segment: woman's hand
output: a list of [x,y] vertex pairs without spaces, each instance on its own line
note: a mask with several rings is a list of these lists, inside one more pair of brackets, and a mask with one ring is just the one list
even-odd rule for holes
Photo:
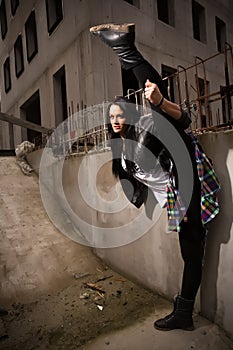
[[168,100],[168,99],[164,98],[159,89],[157,85],[157,84],[150,82],[148,78],[145,84],[145,88],[144,93],[145,91],[145,96],[149,101],[149,102],[157,107],[161,108],[161,110],[175,119],[178,120],[180,119],[182,115],[182,111],[179,105]]
[[148,78],[145,84],[145,88],[144,93],[145,91],[145,96],[150,102],[156,106],[157,105],[159,105],[163,98],[163,97],[157,85],[157,84],[150,82]]

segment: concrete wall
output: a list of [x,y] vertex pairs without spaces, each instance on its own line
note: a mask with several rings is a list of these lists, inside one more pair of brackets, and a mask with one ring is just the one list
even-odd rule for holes
[[233,317],[233,301],[231,293],[233,286],[232,254],[233,242],[233,160],[233,131],[224,131],[226,132],[210,133],[200,136],[201,143],[207,151],[214,163],[220,180],[222,189],[219,193],[219,197],[221,212],[214,222],[210,225],[209,237],[206,252],[206,262],[204,270],[204,276],[201,291],[201,309],[204,314],[217,323],[221,325],[231,334],[233,334],[232,315]]
[[[222,186],[219,195],[221,212],[215,220],[210,225],[206,250],[203,280],[196,304],[196,308],[201,310],[202,314],[223,327],[233,337],[233,327],[232,323],[233,311],[232,291],[233,287],[233,259],[232,255],[233,235],[232,221],[233,217],[233,193],[232,189],[233,183],[233,174],[232,170],[233,158],[233,131],[222,131],[213,133],[207,133],[200,136],[201,142],[207,153],[213,161]],[[171,298],[179,291],[182,271],[182,261],[179,250],[177,235],[173,233],[166,234],[166,212],[164,209],[159,218],[147,232],[133,242],[113,248],[96,249],[96,254],[118,271],[148,288],[158,292]],[[119,236],[122,225],[132,220],[135,216],[139,215],[139,211],[129,204],[126,210],[112,215],[106,214],[95,210],[82,198],[77,178],[81,162],[85,161],[86,177],[86,185],[93,183],[97,165],[102,162],[106,164],[99,171],[96,179],[99,194],[106,199],[113,200],[116,196],[115,187],[116,183],[111,174],[109,159],[109,152],[84,157],[75,157],[65,161],[63,168],[63,176],[62,180],[65,196],[74,213],[93,225],[94,244],[98,244],[98,231],[95,227],[119,227]],[[56,194],[56,180],[59,162],[47,168],[47,178],[51,177],[54,188],[53,193]],[[38,172],[41,152],[37,151],[28,156],[29,161]],[[56,203],[64,204],[60,194],[56,195]],[[77,235],[71,239],[79,239]]]

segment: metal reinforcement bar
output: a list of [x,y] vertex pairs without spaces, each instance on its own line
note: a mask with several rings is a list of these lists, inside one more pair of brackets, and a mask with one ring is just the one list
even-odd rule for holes
[[17,118],[17,117],[3,113],[0,112],[0,120],[13,124],[26,128],[32,130],[42,133],[47,134],[51,134],[53,130],[31,122]]

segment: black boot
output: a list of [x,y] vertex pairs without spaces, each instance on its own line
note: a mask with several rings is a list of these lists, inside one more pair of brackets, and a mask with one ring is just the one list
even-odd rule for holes
[[194,305],[194,301],[185,299],[180,296],[177,296],[174,303],[174,309],[172,313],[163,318],[156,321],[155,320],[154,327],[159,330],[166,331],[167,331],[175,329],[192,330],[194,329],[193,321],[192,317],[192,313]]
[[139,52],[136,47],[134,43],[135,39],[135,24],[103,24],[90,28],[90,32],[95,35],[101,37],[102,41],[114,50],[118,56],[121,63],[122,68],[127,70],[133,68],[144,61],[145,61],[143,57]]

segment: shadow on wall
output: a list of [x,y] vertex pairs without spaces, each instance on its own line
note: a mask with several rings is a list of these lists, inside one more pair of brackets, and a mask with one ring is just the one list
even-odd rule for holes
[[[216,218],[210,224],[206,248],[202,282],[201,287],[201,313],[210,320],[217,323],[218,303],[217,303],[220,299],[218,293],[218,278],[221,249],[221,245],[229,243],[231,231],[233,211],[232,194],[232,187],[229,173],[230,165],[227,166],[227,158],[230,150],[233,149],[233,132],[224,132],[219,134],[204,135],[199,139],[209,157],[213,160],[214,166],[221,185],[221,189],[218,195],[220,206],[220,212]],[[224,306],[220,305],[222,309],[220,313],[224,312]],[[223,320],[218,320],[222,323]]]

